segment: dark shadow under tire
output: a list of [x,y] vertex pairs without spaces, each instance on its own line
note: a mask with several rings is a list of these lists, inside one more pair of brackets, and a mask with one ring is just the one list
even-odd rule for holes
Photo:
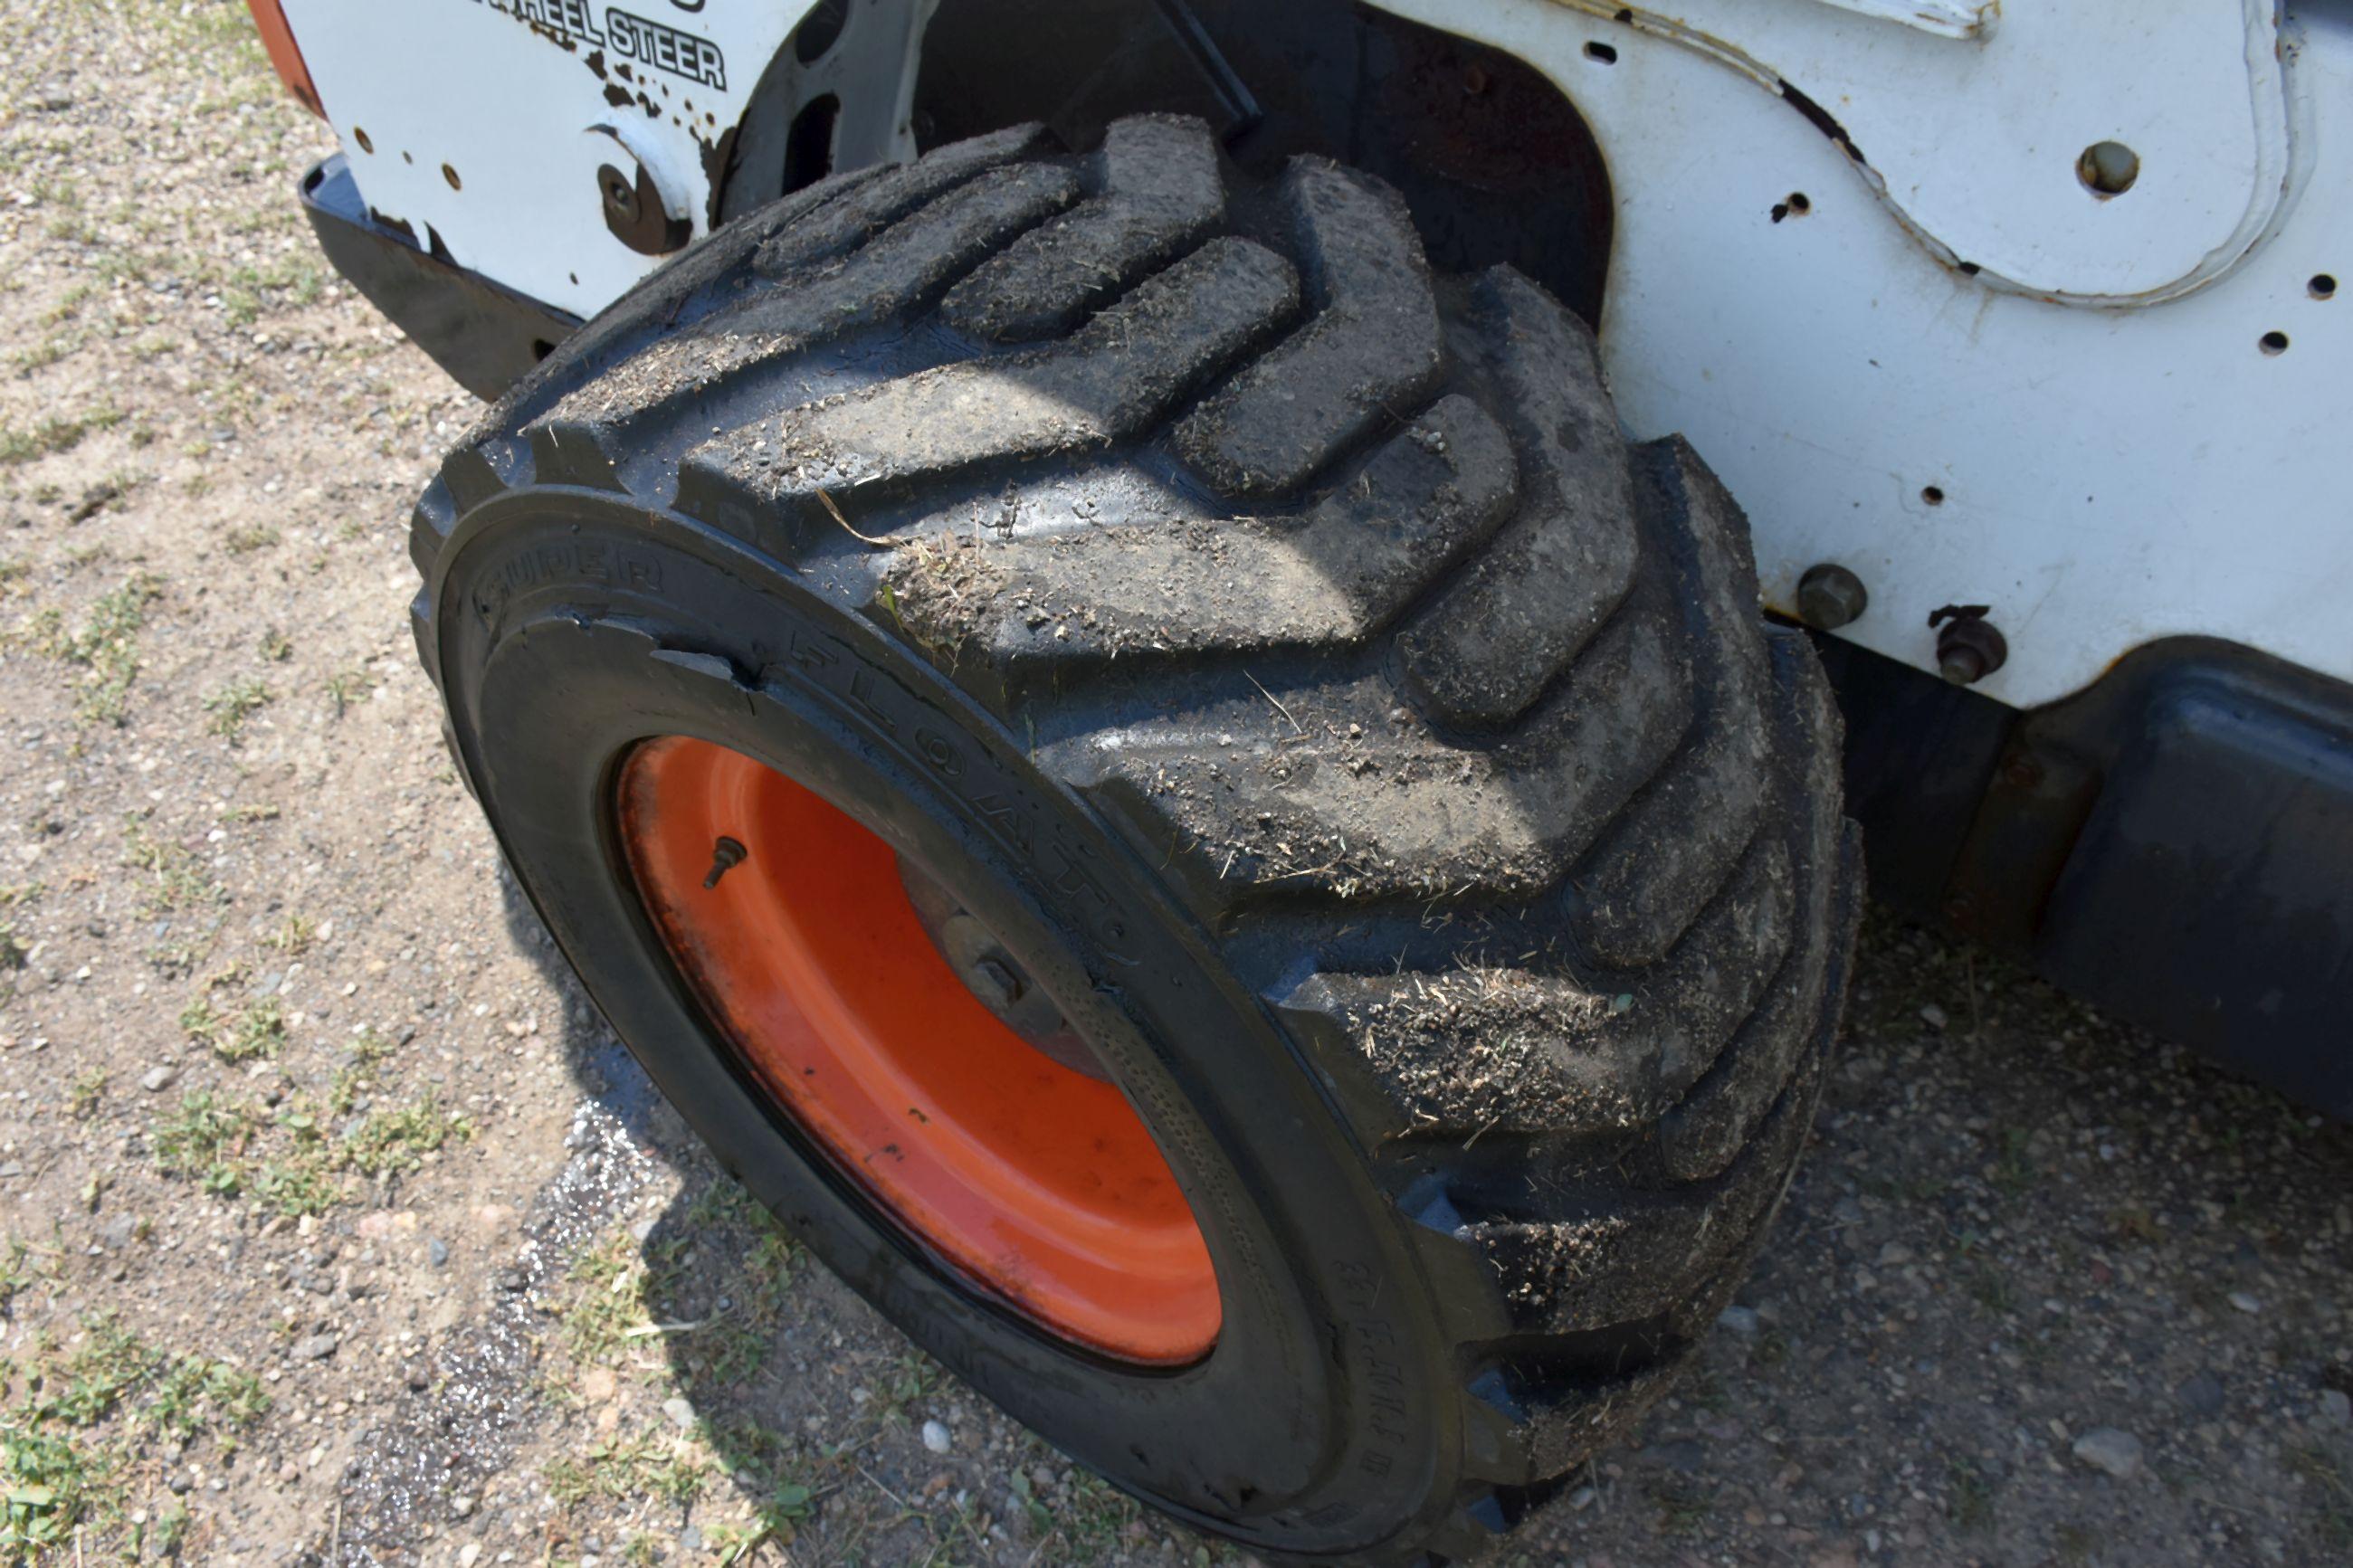
[[[1516,273],[1433,279],[1395,196],[1358,174],[1303,159],[1272,189],[1240,188],[1194,123],[1140,119],[1082,158],[1020,129],[814,187],[716,235],[578,333],[453,454],[416,513],[419,647],[446,697],[454,747],[520,880],[607,1017],[728,1168],[926,1350],[1048,1439],[1158,1508],[1266,1552],[1389,1563],[1460,1561],[1508,1525],[1652,1399],[1725,1302],[1762,1236],[1806,1134],[1852,936],[1856,855],[1838,805],[1836,721],[1810,650],[1762,623],[1738,510],[1679,441],[1629,447],[1610,415],[1589,333]],[[939,1268],[756,1090],[657,939],[616,839],[614,778],[633,745],[661,734],[717,741],[815,790],[950,889],[1054,995],[1151,1128],[1203,1228],[1225,1310],[1215,1349],[1176,1372],[1116,1365],[1042,1333]]]

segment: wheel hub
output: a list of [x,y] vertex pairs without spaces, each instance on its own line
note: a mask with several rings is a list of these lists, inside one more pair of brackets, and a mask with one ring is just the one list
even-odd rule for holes
[[745,755],[704,741],[668,736],[638,745],[621,769],[617,806],[621,840],[658,933],[752,1082],[891,1223],[973,1290],[1055,1336],[1100,1353],[1146,1365],[1184,1364],[1208,1353],[1222,1321],[1216,1277],[1198,1224],[1158,1147],[1088,1042],[1017,956],[942,883],[818,795]]

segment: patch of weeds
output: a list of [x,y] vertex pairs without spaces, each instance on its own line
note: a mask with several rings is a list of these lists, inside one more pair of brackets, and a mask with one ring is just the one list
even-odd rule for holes
[[741,1257],[752,1310],[761,1320],[772,1316],[789,1289],[803,1252],[782,1223],[737,1183],[722,1175],[707,1185],[682,1216],[689,1234],[704,1235],[725,1229],[747,1234],[724,1238],[730,1256]]
[[33,645],[47,656],[83,668],[86,693],[77,711],[83,720],[121,725],[126,717],[127,694],[138,673],[137,636],[144,625],[146,606],[163,595],[163,579],[142,572],[132,574],[119,588],[95,600],[87,621],[79,631],[68,635],[54,611],[35,618],[32,630]]
[[1963,1281],[1964,1288],[1974,1300],[1988,1312],[1997,1315],[2008,1315],[2017,1309],[2017,1295],[2014,1286],[2008,1274],[1991,1261],[1979,1260],[1966,1269]]
[[1994,1163],[1987,1173],[1989,1183],[2006,1197],[2021,1197],[2038,1184],[2040,1174],[2028,1154],[2032,1134],[2029,1130],[2011,1127],[2002,1129],[2000,1152]]
[[70,450],[87,436],[91,426],[85,419],[53,416],[29,426],[0,426],[0,466],[20,466],[47,456]]
[[[184,1444],[208,1435],[224,1453],[236,1450],[240,1434],[265,1415],[270,1404],[259,1378],[223,1361],[162,1351],[126,1328],[111,1314],[84,1318],[82,1342],[62,1359],[46,1354],[27,1372],[23,1396],[0,1412],[0,1552],[10,1561],[40,1559],[47,1548],[71,1541],[79,1558],[85,1531],[105,1537],[124,1533],[124,1549],[113,1554],[135,1560],[145,1541],[143,1527],[125,1525],[122,1510],[130,1468],[161,1436]],[[173,1530],[168,1519],[159,1521],[159,1544],[170,1545]]]
[[37,1413],[78,1426],[91,1426],[121,1409],[134,1427],[168,1432],[184,1439],[220,1426],[247,1427],[267,1412],[270,1403],[259,1379],[224,1362],[196,1355],[169,1354],[152,1346],[109,1312],[84,1319],[85,1342],[69,1358],[45,1371],[43,1396]]
[[98,1505],[114,1490],[114,1468],[106,1458],[68,1436],[10,1413],[0,1413],[0,1549],[12,1561],[37,1562],[48,1549],[64,1547],[100,1511]]
[[718,1553],[718,1562],[723,1567],[749,1562],[761,1546],[771,1545],[780,1548],[792,1544],[799,1526],[814,1510],[814,1495],[807,1487],[796,1483],[782,1483],[770,1489],[754,1507],[751,1521],[744,1525],[720,1524],[706,1532],[706,1538]]
[[234,681],[206,700],[204,707],[211,716],[206,724],[207,732],[221,736],[232,745],[239,743],[247,719],[275,700],[273,691],[259,679],[248,678]]
[[751,1422],[734,1422],[703,1431],[703,1436],[723,1472],[733,1481],[740,1494],[754,1500],[745,1521],[719,1522],[706,1527],[705,1537],[723,1564],[752,1562],[762,1545],[773,1545],[780,1550],[790,1545],[815,1505],[815,1493],[793,1466],[794,1456],[786,1442],[772,1431]]
[[1975,1462],[1957,1458],[1948,1464],[1947,1483],[1950,1495],[1947,1509],[1947,1517],[1956,1529],[1967,1533],[1981,1533],[1993,1524],[1995,1491],[1991,1482]]
[[148,833],[142,816],[134,815],[127,818],[124,831],[125,864],[147,872],[154,881],[148,900],[151,912],[195,910],[227,901],[227,895],[189,851],[174,843],[157,839]]
[[1060,1546],[1070,1561],[1091,1564],[1120,1562],[1127,1531],[1141,1516],[1140,1505],[1097,1477],[1073,1467],[1050,1510],[1035,1497],[1031,1481],[1025,1470],[1015,1469],[1008,1487],[1022,1509],[1039,1555],[1049,1544]]
[[280,1214],[291,1217],[323,1215],[343,1198],[343,1191],[327,1173],[322,1161],[316,1158],[266,1162],[251,1173],[251,1191],[255,1199]]
[[[307,952],[316,938],[317,923],[299,913],[290,914],[278,931],[261,938],[262,944],[292,957]],[[366,1033],[373,1034],[372,1026]]]
[[342,1189],[328,1173],[329,1154],[323,1131],[307,1103],[297,1100],[280,1108],[274,1125],[288,1135],[289,1147],[279,1157],[265,1163],[254,1173],[253,1189],[257,1199],[289,1216],[322,1214],[343,1197]]
[[0,886],[0,908],[23,907],[38,900],[47,891],[46,884],[38,882]]
[[2353,1477],[2343,1462],[2319,1445],[2304,1445],[2288,1449],[2285,1456],[2290,1469],[2316,1495],[2313,1514],[2314,1531],[2322,1543],[2339,1555],[2353,1549]]
[[29,1260],[35,1256],[33,1247],[13,1235],[0,1249],[0,1315],[6,1314],[17,1295],[31,1287],[40,1278],[40,1269]]
[[252,1108],[219,1100],[208,1090],[185,1093],[176,1113],[152,1128],[151,1140],[159,1166],[167,1174],[195,1177],[207,1193],[223,1196],[234,1195],[242,1190],[248,1174],[247,1152],[262,1122]]
[[1704,1368],[1697,1368],[1686,1377],[1683,1393],[1685,1399],[1698,1408],[1713,1413],[1722,1413],[1731,1406],[1731,1396],[1721,1380]]
[[615,1363],[631,1340],[644,1336],[653,1321],[653,1301],[657,1293],[667,1297],[675,1282],[674,1273],[666,1270],[658,1278],[648,1267],[631,1234],[622,1230],[583,1256],[569,1275],[577,1290],[574,1300],[561,1313],[561,1338],[572,1360],[584,1365]]
[[2054,1560],[2072,1568],[2089,1563],[2099,1550],[2101,1540],[2097,1533],[2087,1528],[2071,1523],[2057,1526],[2053,1536]]
[[109,1075],[104,1069],[93,1068],[78,1075],[71,1080],[69,1089],[69,1110],[78,1120],[86,1120],[94,1114],[101,1102],[109,1082]]
[[224,545],[230,554],[239,556],[253,552],[280,542],[280,534],[275,528],[260,524],[248,524],[232,528],[223,537]]
[[205,1045],[222,1059],[233,1063],[276,1058],[289,1038],[282,1004],[276,996],[266,997],[244,1008],[223,1014],[214,1007],[210,994],[218,984],[236,976],[236,970],[209,980],[201,993],[180,1015],[179,1025],[191,1040]]
[[554,1461],[543,1472],[549,1495],[567,1510],[589,1500],[630,1501],[651,1498],[683,1503],[693,1500],[702,1491],[708,1468],[685,1437],[650,1429],[630,1436],[618,1436],[590,1446],[581,1456]]
[[259,643],[259,652],[266,661],[274,663],[284,662],[290,658],[293,649],[292,640],[275,627],[266,630]]
[[337,1152],[337,1163],[372,1177],[409,1173],[420,1167],[426,1154],[438,1152],[451,1142],[468,1142],[473,1135],[472,1124],[461,1116],[452,1116],[442,1110],[431,1094],[416,1105],[371,1115],[344,1139]]
[[332,675],[323,684],[323,689],[332,703],[335,717],[339,720],[344,716],[349,705],[363,697],[376,684],[364,670],[348,670]]
[[921,1352],[913,1352],[897,1359],[890,1374],[882,1380],[880,1402],[886,1417],[904,1421],[909,1406],[929,1401],[938,1385],[943,1372],[938,1363]]
[[80,333],[61,332],[51,335],[30,346],[15,352],[9,361],[20,374],[27,374],[58,363],[79,346],[83,339]]
[[1688,1537],[1701,1532],[1715,1514],[1715,1493],[1682,1479],[1664,1480],[1649,1489],[1661,1532],[1672,1537]]

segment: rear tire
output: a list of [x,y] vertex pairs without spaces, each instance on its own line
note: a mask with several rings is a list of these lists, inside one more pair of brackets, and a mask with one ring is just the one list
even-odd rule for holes
[[[575,335],[452,454],[415,513],[418,647],[446,696],[453,747],[519,879],[607,1016],[727,1167],[925,1349],[1059,1447],[1176,1518],[1271,1553],[1394,1564],[1458,1562],[1510,1525],[1655,1398],[1721,1310],[1763,1237],[1809,1129],[1855,922],[1856,850],[1839,807],[1836,715],[1808,644],[1762,621],[1740,512],[1682,441],[1624,442],[1586,327],[1514,271],[1433,279],[1402,204],[1371,178],[1303,158],[1271,189],[1240,183],[1198,122],[1140,118],[1078,157],[1024,127],[813,187],[724,229]],[[670,734],[719,742],[814,791],[955,895],[1049,991],[1151,1130],[1207,1240],[1224,1313],[1211,1351],[1177,1370],[1125,1365],[1055,1337],[929,1248],[762,1089],[649,916],[625,853],[615,793],[634,746]]]

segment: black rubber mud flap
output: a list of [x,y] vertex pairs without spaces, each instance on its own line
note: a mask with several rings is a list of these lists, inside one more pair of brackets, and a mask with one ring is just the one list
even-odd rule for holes
[[[419,647],[446,694],[456,748],[516,872],[603,1008],[725,1163],[923,1346],[1055,1444],[1171,1514],[1272,1554],[1400,1565],[1464,1561],[1637,1416],[1705,1332],[1762,1239],[1810,1126],[1855,919],[1856,853],[1838,802],[1836,717],[1811,649],[1760,621],[1744,520],[1688,447],[1622,439],[1588,330],[1516,272],[1433,278],[1404,205],[1377,181],[1307,158],[1263,189],[1234,179],[1201,124],[1137,118],[1078,156],[1022,128],[944,148],[913,165],[830,180],[730,226],[581,331],[455,451],[415,513]],[[612,776],[634,742],[672,732],[719,740],[788,773],[932,868],[1061,999],[1156,1134],[1204,1228],[1226,1308],[1216,1349],[1174,1373],[1105,1365],[1005,1318],[921,1258],[745,1087],[655,941],[614,844]]]

